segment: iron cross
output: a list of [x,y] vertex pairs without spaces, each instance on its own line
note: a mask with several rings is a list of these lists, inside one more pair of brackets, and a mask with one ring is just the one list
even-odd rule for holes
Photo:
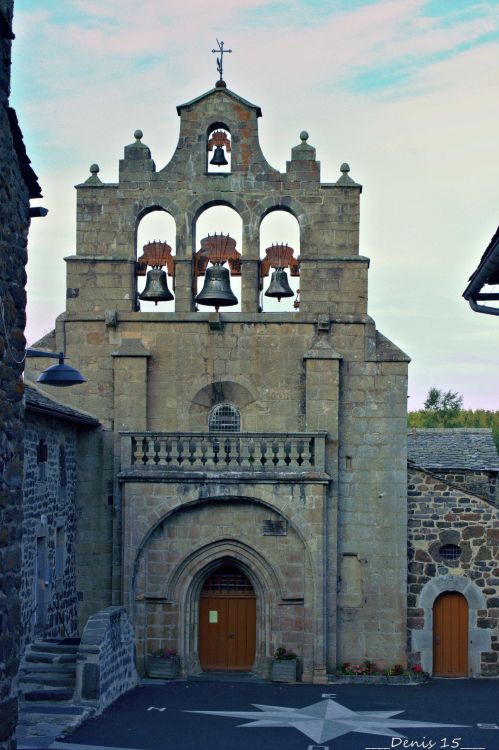
[[232,49],[226,50],[224,48],[224,41],[219,42],[217,38],[218,49],[213,49],[211,53],[220,53],[220,57],[217,57],[217,70],[220,75],[220,80],[223,80],[223,53],[232,53]]

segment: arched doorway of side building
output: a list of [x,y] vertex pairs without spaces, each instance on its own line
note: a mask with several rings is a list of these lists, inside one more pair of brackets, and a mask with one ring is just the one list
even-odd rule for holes
[[442,593],[435,599],[433,607],[433,675],[443,677],[468,677],[468,604],[466,599],[461,593],[454,591],[447,591]]
[[252,669],[255,659],[256,637],[256,596],[251,582],[239,568],[231,564],[224,564],[210,572],[205,580],[200,594],[199,607],[199,657],[202,670],[239,671],[248,671]]

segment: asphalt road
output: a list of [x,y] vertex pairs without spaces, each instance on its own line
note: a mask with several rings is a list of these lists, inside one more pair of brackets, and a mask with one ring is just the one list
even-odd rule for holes
[[[50,746],[53,750],[96,750],[100,748],[123,748],[139,750],[320,750],[405,750],[409,748],[423,750],[499,750],[499,681],[435,680],[420,686],[331,685],[327,686],[297,685],[200,680],[141,686],[121,698],[99,717],[86,722],[69,737]],[[449,726],[432,727],[431,722]]]

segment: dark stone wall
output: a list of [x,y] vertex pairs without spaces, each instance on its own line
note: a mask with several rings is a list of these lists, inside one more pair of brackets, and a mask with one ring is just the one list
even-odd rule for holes
[[[499,676],[499,525],[497,509],[492,503],[444,483],[440,477],[418,470],[408,470],[408,600],[409,660],[419,664],[419,653],[411,653],[411,631],[425,628],[424,610],[420,608],[420,595],[423,588],[431,579],[451,575],[471,580],[483,594],[484,609],[478,609],[476,627],[489,630],[491,634],[491,650],[483,651],[480,658],[480,673],[484,676]],[[461,547],[460,557],[455,560],[443,560],[440,551],[442,546],[451,544]]]
[[499,501],[499,492],[498,473],[489,471],[451,470],[444,471],[446,472],[436,471],[432,472],[446,483],[457,487],[461,487],[466,492],[472,493],[484,498],[497,505]]
[[[0,43],[0,330],[0,467],[0,749],[11,750],[16,745],[13,738],[17,719],[17,699],[14,678],[18,670],[20,619],[19,593],[21,552],[21,519],[23,440],[23,387],[22,378],[23,364],[15,363],[22,361],[25,347],[24,331],[25,321],[25,271],[27,240],[29,221],[29,198],[14,148],[7,109],[10,83],[10,58],[11,42],[4,30]],[[13,0],[0,0],[0,10],[7,29],[12,25]]]
[[[77,520],[75,507],[77,428],[69,422],[47,417],[27,411],[25,421],[24,490],[22,552],[21,612],[22,620],[22,647],[36,638],[44,637],[73,636],[77,634],[77,599],[75,573],[75,557]],[[45,559],[44,571],[37,564],[37,546]],[[40,587],[37,606],[34,593]]]

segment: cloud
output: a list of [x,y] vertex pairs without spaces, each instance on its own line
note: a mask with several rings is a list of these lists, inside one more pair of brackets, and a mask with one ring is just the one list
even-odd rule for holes
[[[227,56],[225,78],[232,89],[263,108],[259,138],[268,161],[282,171],[302,128],[307,129],[321,163],[322,181],[337,180],[340,162],[349,161],[353,177],[364,184],[361,208],[361,252],[371,257],[369,308],[382,331],[413,356],[411,387],[413,409],[438,373],[442,387],[468,391],[499,408],[499,396],[492,377],[480,363],[497,331],[497,319],[473,314],[460,295],[498,223],[499,104],[497,94],[499,79],[499,8],[496,2],[445,3],[440,0],[316,1],[221,0],[216,7],[201,0],[167,3],[162,0],[89,2],[23,3],[16,6],[12,101],[18,112],[34,168],[39,174],[50,215],[33,223],[30,238],[28,333],[31,340],[48,328],[64,307],[64,256],[74,253],[74,184],[87,178],[90,163],[99,162],[103,181],[115,181],[123,146],[133,140],[133,129],[140,127],[159,169],[170,160],[179,135],[175,106],[211,88],[217,78],[213,49],[217,36],[234,52]],[[460,356],[475,364],[473,380],[471,365],[460,373],[455,365]],[[483,378],[489,384],[480,391],[475,382]]]

